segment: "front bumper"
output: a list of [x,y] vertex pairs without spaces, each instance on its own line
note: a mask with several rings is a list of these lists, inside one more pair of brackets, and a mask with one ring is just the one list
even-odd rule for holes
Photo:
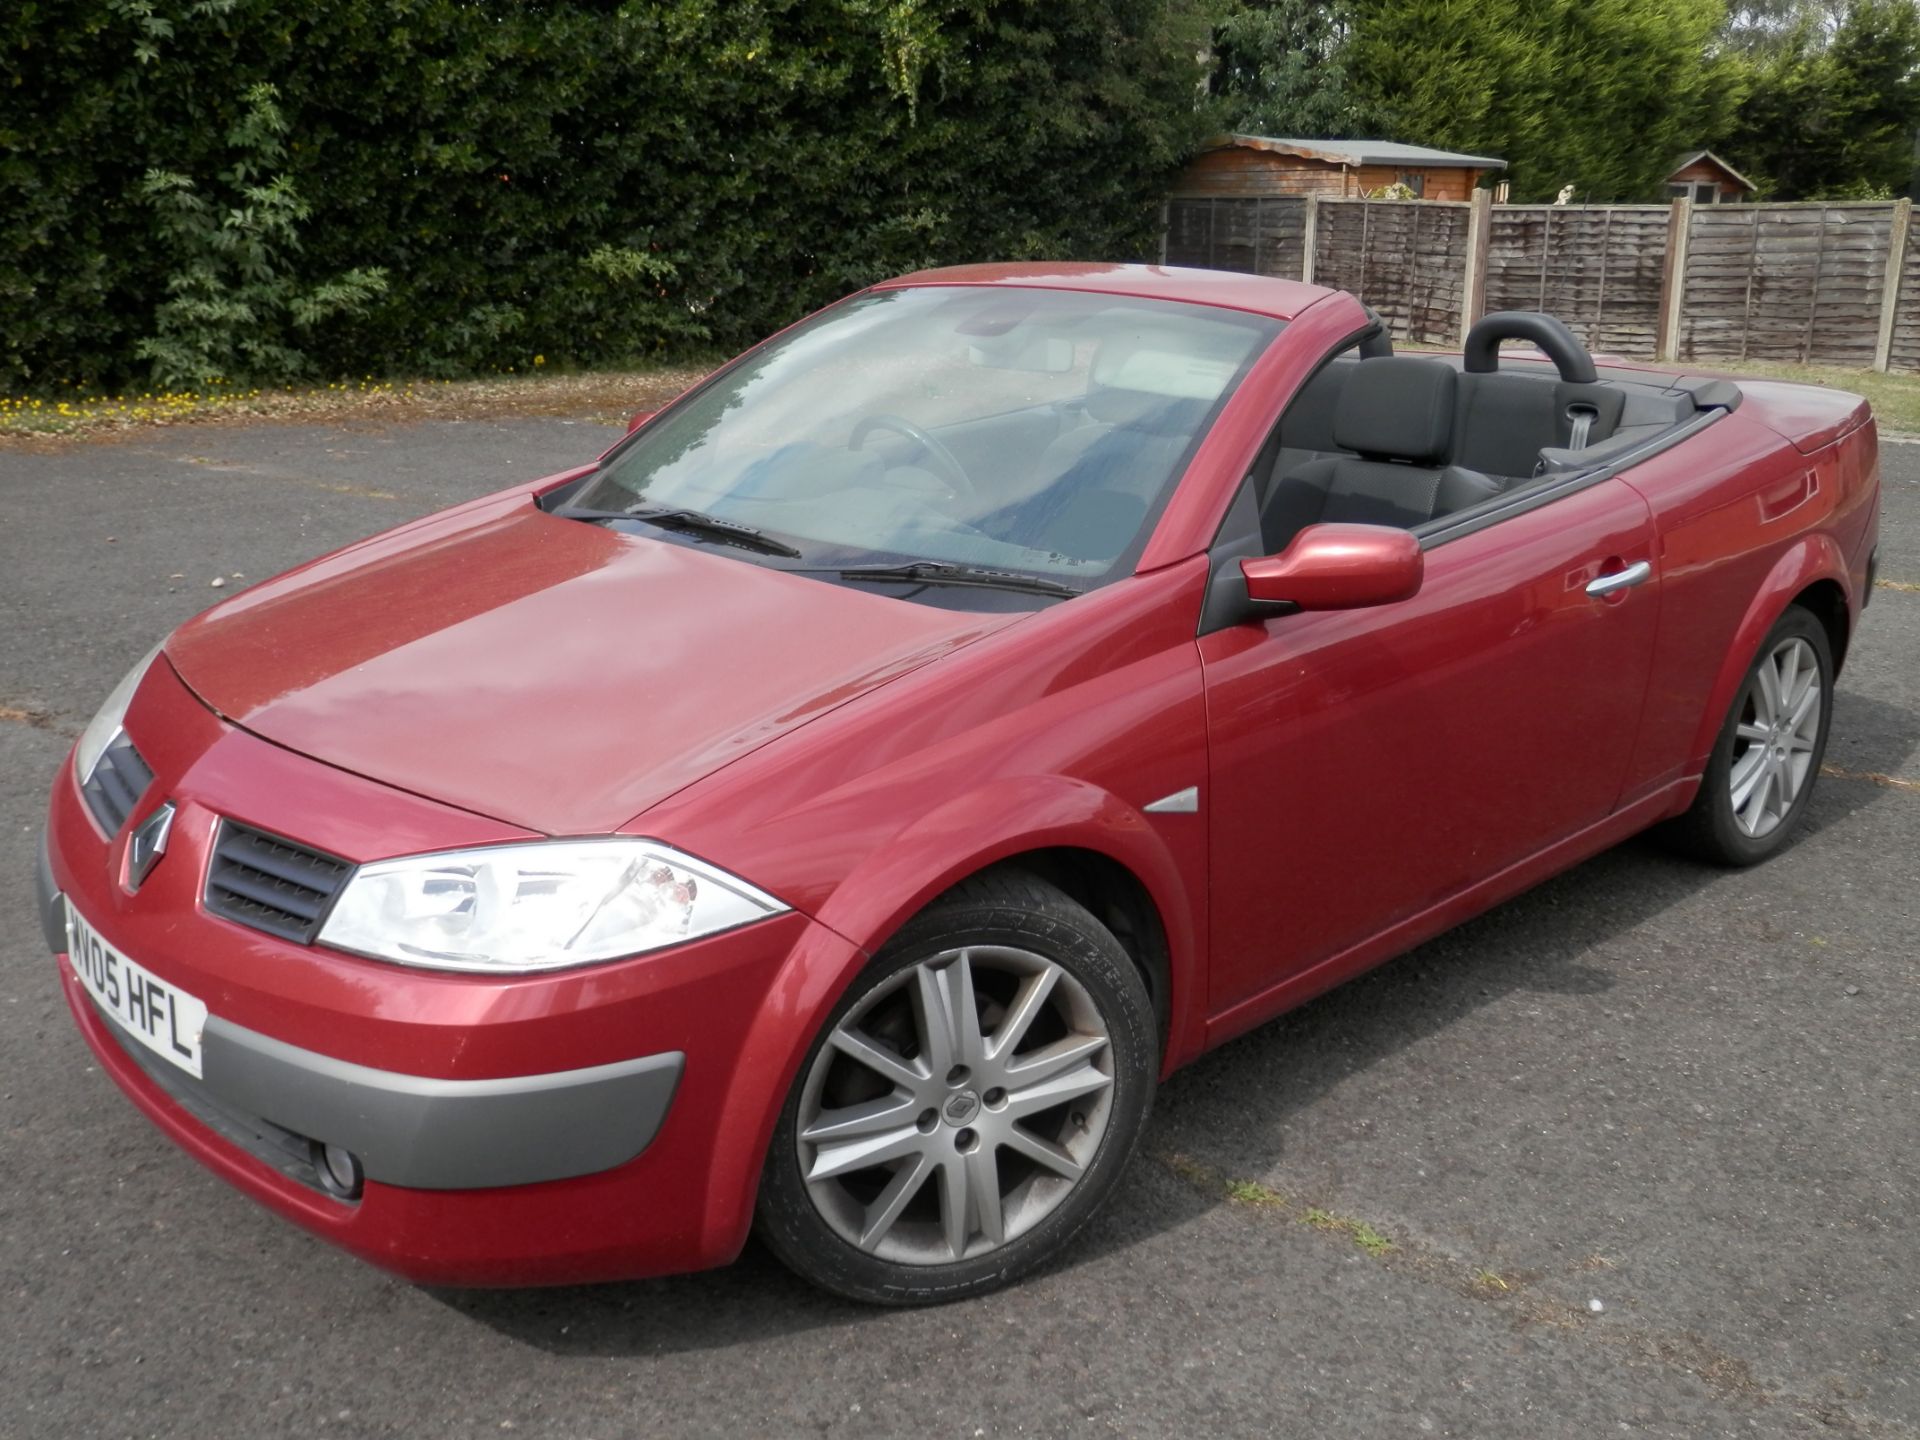
[[[38,882],[42,920],[76,1024],[102,1068],[159,1128],[230,1183],[327,1240],[424,1284],[532,1284],[635,1277],[724,1264],[744,1242],[767,1133],[797,1057],[766,1039],[785,967],[844,964],[850,946],[794,912],[645,957],[538,976],[478,977],[407,969],[278,939],[209,914],[199,902],[214,823],[224,814],[359,860],[378,858],[370,843],[417,849],[486,842],[503,828],[308,761],[220,724],[166,675],[144,687],[130,713],[156,774],[131,823],[168,798],[177,808],[169,850],[136,895],[117,883],[122,837],[102,838],[64,769],[55,786]],[[113,946],[209,1006],[199,1081],[125,1042],[64,959],[66,902]],[[309,1156],[313,1139],[353,1150],[367,1175],[359,1201],[342,1201],[320,1188]]]

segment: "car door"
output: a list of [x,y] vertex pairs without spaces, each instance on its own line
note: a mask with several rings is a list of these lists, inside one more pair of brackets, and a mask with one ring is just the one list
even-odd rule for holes
[[[1368,609],[1293,613],[1226,624],[1200,637],[1210,738],[1209,836],[1212,857],[1210,1011],[1229,1030],[1263,1019],[1277,988],[1480,881],[1601,820],[1615,807],[1626,779],[1647,685],[1659,598],[1658,576],[1637,568],[1654,558],[1649,507],[1622,479],[1607,478],[1427,543],[1423,586],[1412,599]],[[1614,579],[1600,596],[1587,587],[1604,576]]]

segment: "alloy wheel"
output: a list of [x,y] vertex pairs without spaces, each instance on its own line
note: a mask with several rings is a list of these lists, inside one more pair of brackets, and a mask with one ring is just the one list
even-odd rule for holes
[[800,1099],[796,1140],[801,1174],[814,1208],[840,1237],[877,1258],[901,1264],[936,1265],[974,1258],[1017,1239],[1065,1202],[1097,1153],[1113,1105],[1113,1060],[1109,1029],[1087,989],[1062,966],[1030,950],[980,945],[943,951],[884,979],[833,1027],[810,1068]]
[[1762,659],[1748,685],[1729,773],[1730,796],[1735,823],[1744,835],[1757,839],[1769,835],[1787,818],[1810,779],[1823,713],[1819,660],[1806,638],[1788,635]]

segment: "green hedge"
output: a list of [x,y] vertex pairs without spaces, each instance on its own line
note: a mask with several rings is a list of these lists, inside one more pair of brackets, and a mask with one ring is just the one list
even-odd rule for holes
[[871,279],[922,265],[995,258],[1136,256],[1151,249],[1163,181],[1206,121],[1193,111],[1200,24],[1181,0],[981,0],[683,0],[625,5],[464,0],[7,0],[0,22],[0,392],[123,384],[211,365],[237,379],[374,372],[456,374],[529,362],[608,364],[695,346],[733,348]]

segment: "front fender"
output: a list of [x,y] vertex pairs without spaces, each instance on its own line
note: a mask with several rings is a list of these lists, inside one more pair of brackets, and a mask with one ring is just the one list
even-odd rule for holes
[[[1142,882],[1159,912],[1169,948],[1170,1018],[1163,1073],[1198,1046],[1204,1021],[1196,906],[1170,847],[1151,818],[1102,788],[1067,776],[1033,776],[996,779],[927,812],[871,854],[837,886],[764,998],[740,1053],[746,1058],[731,1078],[717,1131],[702,1254],[725,1259],[738,1252],[749,1230],[762,1166],[778,1117],[812,1042],[849,985],[892,934],[933,899],[971,874],[1026,851],[1064,847],[1094,851],[1125,867]],[[1166,824],[1198,825],[1197,815],[1162,816]]]
[[1689,754],[1689,776],[1703,773],[1727,714],[1763,642],[1794,598],[1809,586],[1825,580],[1839,584],[1847,599],[1849,617],[1859,614],[1859,599],[1846,557],[1831,535],[1820,532],[1801,536],[1781,554],[1755,594],[1722,661]]

